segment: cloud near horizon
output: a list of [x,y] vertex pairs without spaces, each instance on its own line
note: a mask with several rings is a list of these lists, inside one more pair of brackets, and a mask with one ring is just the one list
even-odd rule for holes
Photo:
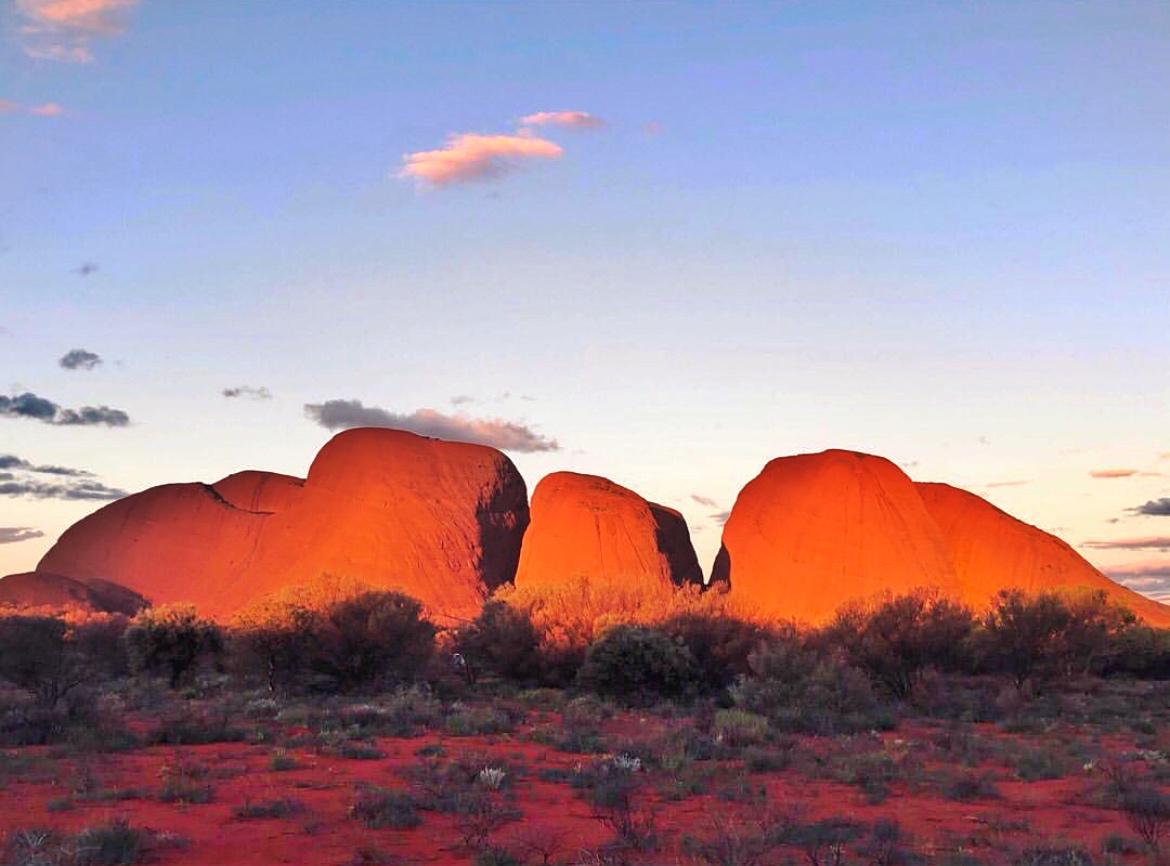
[[1135,513],[1147,516],[1170,516],[1170,497],[1164,497],[1159,499],[1147,501],[1146,503],[1131,510]]
[[11,544],[42,537],[44,536],[44,531],[30,527],[0,527],[0,544]]
[[1170,537],[1150,537],[1146,538],[1124,539],[1093,541],[1085,541],[1080,546],[1087,549],[1102,550],[1147,550],[1170,551]]
[[434,409],[424,408],[409,414],[400,414],[374,406],[366,406],[359,400],[336,399],[317,404],[305,404],[306,416],[330,430],[372,427],[399,429],[429,437],[458,442],[486,445],[500,449],[527,453],[557,451],[560,447],[556,440],[542,436],[523,424],[496,419],[477,419],[462,414],[446,415]]
[[548,111],[534,113],[521,118],[521,125],[525,127],[544,126],[558,126],[579,129],[596,129],[604,127],[606,123],[600,118],[583,111]]
[[131,423],[127,412],[106,406],[84,406],[78,409],[65,408],[52,401],[29,392],[23,394],[10,396],[0,395],[0,417],[28,418],[56,426],[92,426],[125,427]]
[[690,497],[695,503],[711,508],[715,508],[719,505],[713,498],[691,493]]
[[16,8],[26,22],[19,30],[24,41],[23,51],[32,58],[83,64],[93,62],[94,58],[90,45],[95,39],[115,37],[125,32],[128,26],[127,13],[139,0],[16,0]]
[[72,349],[59,359],[59,366],[67,370],[81,370],[90,371],[103,363],[102,358],[96,353],[83,349]]
[[1126,468],[1114,468],[1108,469],[1093,470],[1089,472],[1090,477],[1097,479],[1116,479],[1132,477],[1139,474],[1139,470]]
[[0,480],[0,496],[73,501],[110,501],[120,499],[128,495],[127,491],[111,487],[97,481],[87,481],[52,483],[31,479]]
[[1018,480],[1012,480],[992,482],[985,484],[985,488],[997,488],[1014,487],[1026,485],[1030,483],[1030,480],[1024,479],[1020,479]]
[[551,141],[532,134],[518,134],[484,135],[472,133],[450,135],[444,148],[404,154],[402,168],[396,176],[403,179],[413,179],[421,186],[429,185],[439,187],[472,181],[496,178],[517,169],[528,161],[557,159],[563,155],[563,148]]
[[1107,570],[1106,574],[1111,578],[1128,587],[1164,603],[1170,602],[1170,561],[1159,561],[1124,565]]

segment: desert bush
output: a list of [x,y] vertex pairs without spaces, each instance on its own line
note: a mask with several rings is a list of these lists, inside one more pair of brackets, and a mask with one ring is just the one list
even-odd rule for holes
[[43,707],[54,708],[63,696],[86,681],[91,675],[91,670],[84,655],[80,652],[65,622],[50,616],[0,616],[0,677],[31,693]]
[[841,608],[824,632],[824,638],[844,651],[846,658],[900,700],[910,695],[923,671],[929,667],[951,672],[970,668],[969,642],[976,621],[968,608],[934,590],[920,589],[904,595],[883,598],[878,602],[849,604]]
[[999,592],[982,620],[982,628],[977,640],[977,653],[980,664],[987,670],[1011,675],[1018,685],[1027,681],[1042,682],[1058,677],[1096,673],[1108,669],[1117,647],[1123,646],[1128,632],[1136,626],[1136,619],[1131,612],[1112,603],[1103,591],[1070,596],[1052,592],[1030,594],[1018,589],[1007,589]]
[[751,672],[748,660],[751,653],[766,637],[767,631],[761,626],[716,610],[712,611],[686,611],[670,617],[656,626],[660,631],[688,650],[694,664],[698,689],[708,693],[724,690],[735,682],[736,678]]
[[1112,648],[1103,665],[1103,674],[1120,674],[1146,679],[1170,680],[1170,629],[1159,629],[1140,624],[1136,624],[1117,635]]
[[1025,848],[1010,859],[1011,866],[1095,866],[1092,856],[1082,848],[1075,846],[1042,846]]
[[500,846],[488,845],[477,851],[472,860],[473,866],[522,866],[522,861],[506,848]]
[[244,670],[260,673],[269,691],[291,690],[302,686],[308,663],[316,615],[314,611],[298,601],[277,598],[264,600],[243,611],[236,619],[233,630],[233,647]]
[[410,681],[422,671],[433,654],[435,626],[424,618],[421,603],[401,593],[389,591],[365,591],[354,597],[336,601],[319,613],[315,620],[309,652],[310,667],[320,678],[321,685],[332,690],[347,691],[377,683]]
[[375,829],[387,828],[394,829],[408,829],[418,826],[421,822],[416,801],[408,792],[382,789],[378,787],[364,786],[357,790],[355,800],[348,810],[349,817],[362,821],[367,827]]
[[698,683],[696,667],[689,651],[659,631],[642,626],[620,625],[612,628],[590,646],[583,665],[578,673],[578,681],[584,688],[630,703],[641,703],[659,698],[680,698],[693,694]]
[[247,801],[233,810],[231,815],[239,820],[273,819],[284,818],[299,814],[305,810],[305,804],[293,798],[286,797],[256,802]]
[[1149,848],[1156,853],[1160,851],[1162,839],[1170,828],[1170,797],[1152,785],[1138,783],[1130,786],[1122,792],[1120,800],[1121,808],[1132,828]]
[[831,817],[804,825],[798,825],[789,829],[785,837],[784,841],[802,851],[811,866],[840,866],[845,860],[845,854],[848,845],[861,837],[864,832],[864,826],[854,820],[837,817]]
[[509,733],[515,730],[515,722],[508,714],[492,706],[480,707],[470,707],[458,704],[452,706],[452,712],[448,717],[445,725],[447,732],[453,736],[477,736]]
[[489,673],[511,680],[524,683],[541,682],[544,670],[543,657],[540,650],[541,636],[528,611],[497,599],[490,599],[484,606],[474,621],[456,631],[454,646],[474,673]]
[[855,846],[858,854],[873,866],[912,866],[923,860],[908,848],[912,840],[903,830],[898,822],[880,818],[870,829],[868,835]]
[[781,630],[749,656],[751,675],[741,678],[731,690],[732,699],[740,707],[765,716],[779,729],[799,733],[834,734],[889,727],[894,723],[893,715],[876,699],[867,676],[830,651],[808,647],[799,633],[790,628]]
[[944,774],[940,780],[939,787],[945,799],[966,802],[985,799],[999,799],[1001,794],[991,775],[986,772],[973,770],[961,770],[956,772]]
[[199,617],[192,605],[170,605],[143,610],[133,619],[124,636],[131,667],[137,673],[165,673],[171,688],[177,688],[183,679],[191,674],[200,661],[207,658],[218,658],[224,648],[222,631],[212,622]]
[[760,745],[768,739],[769,726],[767,717],[740,709],[734,708],[717,711],[714,717],[712,731],[717,742],[732,748]]

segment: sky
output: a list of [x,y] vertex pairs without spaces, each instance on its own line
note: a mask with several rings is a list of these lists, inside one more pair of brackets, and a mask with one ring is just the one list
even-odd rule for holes
[[958,484],[1075,545],[1089,560],[1143,592],[1170,599],[1170,3],[1160,2],[800,3],[352,2],[333,0],[0,0],[0,574],[29,570],[67,526],[116,497],[167,481],[213,481],[245,467],[304,475],[317,449],[346,425],[380,423],[503,446],[532,487],[560,468],[605,476],[686,514],[701,561],[709,567],[735,494],[773,457],[839,447],[889,456],[913,478]]

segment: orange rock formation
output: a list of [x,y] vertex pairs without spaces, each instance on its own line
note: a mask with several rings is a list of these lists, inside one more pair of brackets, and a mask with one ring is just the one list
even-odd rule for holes
[[660,587],[702,582],[702,575],[684,518],[676,511],[648,502],[636,493],[605,478],[568,472],[555,472],[539,481],[532,496],[532,524],[525,536],[515,581],[518,590],[560,586],[572,579],[586,577],[594,590],[610,587],[623,590],[643,584]]
[[765,618],[787,618],[816,623],[828,620],[842,603],[888,592],[900,594],[919,587],[934,587],[979,609],[985,608],[999,589],[1018,587],[1027,591],[1100,589],[1153,625],[1170,626],[1170,609],[1113,582],[1058,538],[1014,518],[974,494],[944,484],[914,483],[892,463],[880,457],[839,450],[774,459],[739,495],[724,529],[723,544],[713,570],[712,581],[728,581],[731,604],[745,614]]
[[128,587],[158,603],[189,601],[211,616],[226,618],[264,595],[331,573],[406,592],[421,600],[436,616],[475,616],[487,591],[513,577],[528,516],[526,486],[511,461],[498,450],[482,446],[438,441],[395,430],[357,429],[340,433],[320,450],[305,480],[264,472],[240,472],[214,484],[163,485],[109,504],[68,529],[42,560],[38,569],[80,578],[103,577]]
[[1059,589],[1104,590],[1111,599],[1127,607],[1153,626],[1170,627],[1170,606],[1158,603],[1115,582],[1094,567],[1065,542],[1054,536],[1015,518],[970,492],[941,483],[917,483],[917,487],[928,510],[940,528],[947,543],[966,601],[977,609],[986,606],[998,590],[1016,586],[1030,592]]
[[792,619],[814,623],[828,620],[842,603],[853,598],[868,598],[885,591],[898,593],[932,585],[955,595],[962,590],[943,535],[926,510],[913,482],[895,465],[884,458],[840,450],[773,459],[740,493],[724,528],[722,545],[711,579],[730,581],[729,602],[744,614],[767,619]]
[[79,580],[56,574],[41,572],[25,572],[0,578],[0,604],[23,608],[77,609],[93,613],[114,613],[132,616],[146,606],[146,600],[141,596],[125,588],[103,580]]

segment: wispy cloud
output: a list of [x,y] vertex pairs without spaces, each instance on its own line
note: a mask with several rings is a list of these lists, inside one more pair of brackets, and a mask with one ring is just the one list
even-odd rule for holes
[[1164,603],[1170,603],[1170,561],[1156,561],[1119,566],[1106,571],[1108,576],[1128,587]]
[[1090,477],[1098,479],[1116,479],[1132,477],[1139,474],[1139,470],[1126,468],[1109,468],[1089,471]]
[[126,491],[108,486],[98,481],[46,482],[34,479],[0,480],[0,496],[45,499],[94,501],[117,500],[127,495]]
[[1030,483],[1030,480],[1026,479],[1020,479],[1016,480],[1010,480],[991,482],[985,485],[986,488],[1001,488],[1022,486]]
[[520,122],[523,127],[548,126],[556,126],[580,129],[596,129],[606,126],[605,121],[598,117],[587,112],[567,110],[563,111],[549,111],[533,113],[523,117]]
[[92,370],[104,362],[99,355],[85,349],[72,349],[59,359],[59,365],[63,368],[69,370]]
[[718,526],[722,526],[726,523],[730,516],[730,510],[726,511],[723,511],[710,515],[711,520]]
[[1148,516],[1170,516],[1170,497],[1164,497],[1162,498],[1148,501],[1142,505],[1138,506],[1131,510],[1135,513]]
[[49,102],[29,109],[29,113],[39,116],[50,117],[55,117],[65,113],[65,109],[58,104]]
[[129,9],[137,4],[137,0],[16,0],[16,7],[26,22],[20,29],[25,53],[34,58],[76,63],[89,63],[95,60],[90,46],[95,40],[120,35],[127,29]]
[[22,108],[19,104],[6,99],[0,99],[0,114],[17,112]]
[[396,413],[376,406],[366,406],[359,400],[334,399],[321,403],[304,405],[306,415],[320,425],[331,430],[361,427],[376,427],[400,429],[426,436],[453,441],[487,445],[505,450],[521,452],[543,452],[560,450],[557,441],[538,434],[524,424],[496,419],[473,418],[462,414],[446,415],[434,409],[426,408],[407,414]]
[[1081,544],[1082,548],[1101,550],[1147,550],[1170,551],[1170,537],[1149,537],[1143,538],[1085,541]]
[[450,136],[445,146],[440,149],[407,153],[403,158],[403,166],[396,176],[400,178],[412,179],[421,185],[445,186],[472,181],[495,178],[514,170],[531,161],[556,159],[563,155],[563,148],[551,141],[532,134],[488,135],[465,133]]
[[100,267],[97,263],[89,262],[85,262],[73,271],[81,277],[87,277],[98,271]]
[[130,419],[126,412],[106,406],[84,406],[78,409],[65,408],[54,402],[27,391],[25,394],[11,396],[0,395],[0,417],[19,418],[26,418],[57,426],[93,426],[124,427],[129,425]]
[[29,527],[0,527],[0,544],[11,544],[33,539],[43,537],[44,533],[40,530]]
[[269,388],[262,386],[241,385],[223,389],[220,393],[226,398],[243,398],[253,400],[270,400],[273,396]]
[[0,470],[16,470],[33,473],[72,477],[93,477],[93,472],[54,465],[38,465],[12,454],[0,454]]
[[690,499],[699,504],[709,508],[714,508],[718,507],[718,503],[712,498],[696,494],[690,494]]

